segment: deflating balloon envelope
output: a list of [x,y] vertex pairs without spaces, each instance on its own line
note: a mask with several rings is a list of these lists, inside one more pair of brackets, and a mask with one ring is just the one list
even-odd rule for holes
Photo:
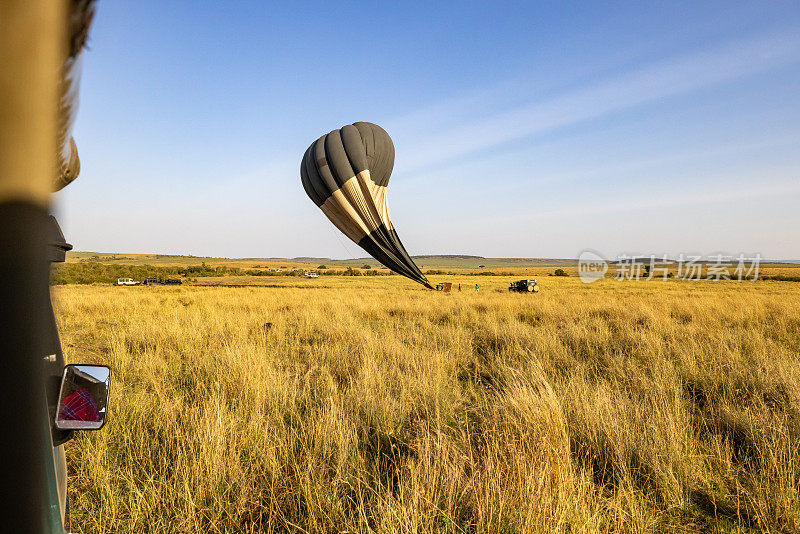
[[306,193],[340,231],[388,268],[432,289],[428,281],[407,253],[392,224],[387,203],[386,188],[394,165],[394,147],[390,137],[381,127],[371,123],[358,122],[322,136],[307,149],[301,164],[301,177]]

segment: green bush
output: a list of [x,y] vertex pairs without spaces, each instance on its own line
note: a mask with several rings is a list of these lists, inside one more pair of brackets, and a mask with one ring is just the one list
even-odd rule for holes
[[554,275],[557,276],[565,277],[569,275],[564,270],[559,268],[554,271]]

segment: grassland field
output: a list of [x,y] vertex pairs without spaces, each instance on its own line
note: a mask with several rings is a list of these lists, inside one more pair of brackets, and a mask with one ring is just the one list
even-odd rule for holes
[[789,282],[678,281],[620,282],[605,279],[586,286],[574,277],[547,277],[553,265],[518,270],[520,277],[540,277],[541,294],[509,294],[507,277],[476,276],[470,270],[430,278],[463,285],[449,294],[428,291],[400,277],[274,277],[271,287],[114,287],[107,285],[65,285],[54,288],[54,299],[67,361],[111,364],[114,373],[109,422],[101,432],[81,434],[67,446],[73,531],[88,532],[800,532],[800,284]]

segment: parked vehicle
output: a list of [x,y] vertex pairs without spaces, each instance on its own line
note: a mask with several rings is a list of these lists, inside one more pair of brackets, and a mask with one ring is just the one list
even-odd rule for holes
[[168,279],[164,280],[163,285],[182,285],[182,280],[178,279]]
[[[75,431],[98,430],[105,424],[109,397],[111,369],[107,366],[99,365],[65,365],[57,327],[51,305],[49,312],[49,333],[45,359],[47,372],[46,391],[52,448],[53,465],[55,473],[55,481],[62,521],[65,529],[69,523],[67,487],[67,471],[64,444],[72,438]],[[73,248],[66,241],[55,217],[50,216],[49,262],[65,262],[65,253]]]
[[116,283],[116,285],[121,286],[133,286],[138,284],[131,278],[119,278]]
[[78,430],[98,429],[106,422],[110,369],[105,366],[65,366],[49,291],[51,262],[63,262],[69,248],[55,220],[48,213],[50,193],[63,189],[79,175],[80,163],[72,133],[77,103],[81,55],[94,9],[92,0],[74,0],[66,3],[49,0],[27,0],[23,2],[0,2],[0,33],[2,37],[3,67],[0,71],[0,203],[0,362],[0,416],[5,432],[0,442],[0,531],[63,534],[68,520],[67,471],[63,444]]
[[509,287],[509,291],[514,292],[522,292],[535,293],[539,292],[539,288],[538,284],[536,280],[519,280],[511,283]]

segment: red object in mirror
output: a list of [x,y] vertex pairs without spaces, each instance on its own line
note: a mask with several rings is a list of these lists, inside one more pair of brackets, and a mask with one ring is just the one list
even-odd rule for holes
[[101,421],[101,415],[94,399],[87,389],[83,388],[76,391],[64,399],[62,405],[60,412],[60,418],[66,420],[70,420],[89,421],[94,422]]

